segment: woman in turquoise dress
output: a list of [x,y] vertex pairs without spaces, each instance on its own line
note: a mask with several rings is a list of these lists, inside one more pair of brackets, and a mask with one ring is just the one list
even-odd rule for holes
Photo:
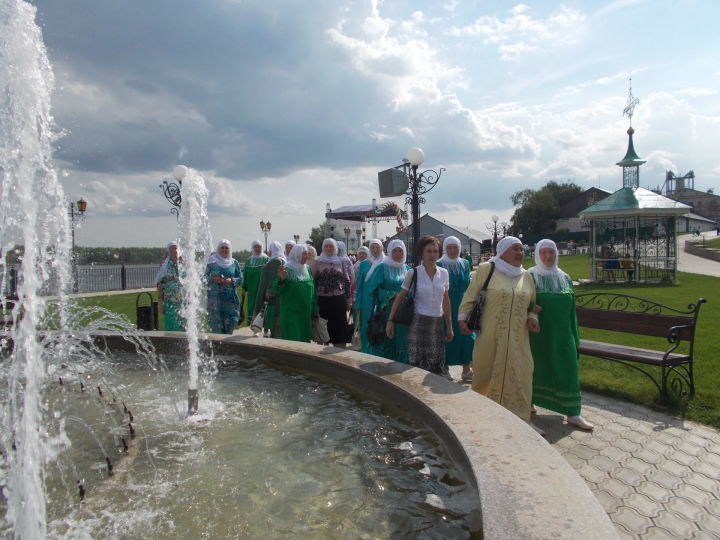
[[269,260],[268,256],[262,252],[262,243],[258,240],[253,240],[251,244],[251,255],[245,262],[243,269],[243,281],[242,288],[245,292],[247,296],[247,321],[251,324],[256,314],[255,303],[256,305],[256,295],[260,281],[262,270]]
[[470,265],[466,259],[460,256],[461,242],[456,236],[448,236],[443,242],[443,256],[438,260],[437,265],[448,270],[450,283],[449,294],[451,304],[452,320],[454,335],[453,341],[445,344],[445,359],[446,365],[462,365],[462,381],[470,383],[473,375],[471,367],[473,349],[475,342],[475,333],[466,336],[460,332],[458,322],[458,310],[465,292],[470,282]]
[[537,304],[542,308],[538,315],[541,332],[530,334],[530,344],[534,362],[533,381],[533,403],[565,415],[569,424],[588,431],[593,430],[593,425],[581,416],[581,397],[577,348],[579,341],[579,334],[573,285],[570,277],[557,266],[558,252],[555,242],[544,238],[536,244],[534,257],[537,264],[529,270],[537,292]]
[[305,342],[310,342],[312,335],[312,322],[319,312],[317,297],[313,276],[307,264],[308,249],[305,245],[299,244],[292,247],[286,265],[278,267],[277,276],[273,282],[272,287],[279,300],[280,312],[280,339]]
[[367,337],[367,324],[372,312],[373,302],[368,285],[368,281],[381,265],[386,256],[383,250],[383,243],[378,239],[374,239],[369,242],[370,256],[362,262],[358,268],[356,283],[355,308],[359,314],[360,328],[359,333],[362,352],[372,354],[370,343]]
[[164,314],[164,331],[186,331],[186,323],[180,314],[183,299],[179,268],[178,263],[182,261],[178,256],[178,244],[174,241],[167,244],[167,255],[155,279],[155,283],[158,290],[159,304],[160,313]]
[[207,310],[208,314],[208,325],[213,333],[231,334],[239,321],[240,315],[240,301],[236,288],[241,285],[243,280],[241,268],[239,262],[232,257],[231,246],[229,240],[224,239],[219,242],[216,252],[209,257],[206,269],[205,276],[208,286]]
[[[388,254],[366,282],[364,288],[371,306],[370,313],[376,305],[384,312],[384,321],[383,328],[386,326],[395,296],[401,289],[406,274],[409,268],[406,264],[406,248],[403,241],[397,239],[391,241],[388,246]],[[407,327],[402,325],[396,325],[394,334],[392,338],[386,335],[382,343],[376,346],[368,343],[369,348],[367,352],[374,355],[408,364]]]

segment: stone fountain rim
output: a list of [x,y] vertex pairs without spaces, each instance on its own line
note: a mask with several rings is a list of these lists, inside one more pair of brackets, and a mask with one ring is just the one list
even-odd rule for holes
[[[596,540],[617,539],[617,532],[601,505],[582,479],[552,446],[522,420],[487,398],[463,386],[411,366],[350,350],[307,343],[234,335],[203,334],[200,342],[212,345],[215,355],[252,354],[269,363],[298,369],[329,378],[352,390],[369,389],[373,399],[409,410],[435,433],[452,458],[478,491],[481,506],[483,533],[487,539],[542,539],[546,538]],[[182,353],[185,334],[177,332],[144,332],[160,353]],[[111,349],[127,350],[135,347],[116,334],[103,333],[99,336]],[[283,359],[273,358],[272,354],[282,351]]]

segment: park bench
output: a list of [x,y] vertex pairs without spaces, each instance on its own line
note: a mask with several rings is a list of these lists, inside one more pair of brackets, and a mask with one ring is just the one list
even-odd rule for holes
[[[659,304],[647,299],[615,293],[587,293],[576,295],[576,309],[579,326],[589,328],[666,338],[670,346],[665,350],[646,349],[632,346],[581,339],[578,348],[578,353],[619,363],[643,373],[656,385],[662,399],[678,399],[688,394],[693,396],[695,388],[694,384],[693,361],[695,331],[700,308],[706,300],[701,298],[694,304],[688,305],[686,310],[680,310]],[[688,342],[681,352],[677,350],[682,341]]]

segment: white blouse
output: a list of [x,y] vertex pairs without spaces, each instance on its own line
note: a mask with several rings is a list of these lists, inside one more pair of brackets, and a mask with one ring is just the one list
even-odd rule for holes
[[421,315],[435,317],[439,317],[443,316],[443,300],[445,292],[449,290],[449,275],[447,269],[440,267],[436,267],[436,272],[431,280],[424,266],[421,264],[414,269],[409,270],[406,274],[402,286],[404,290],[409,291],[411,284],[413,273],[417,272],[415,303],[415,312]]

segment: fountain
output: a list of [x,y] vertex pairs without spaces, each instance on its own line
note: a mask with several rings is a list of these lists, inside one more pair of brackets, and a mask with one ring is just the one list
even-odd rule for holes
[[[23,0],[0,0],[0,246],[3,256],[18,243],[25,247],[12,329],[2,337],[2,423],[0,473],[2,489],[0,535],[26,539],[53,537],[101,537],[132,538],[260,536],[373,536],[478,537],[480,525],[491,538],[614,538],[613,526],[580,478],[547,443],[511,414],[481,396],[415,368],[355,352],[308,344],[239,336],[203,336],[189,323],[187,334],[147,332],[148,345],[121,325],[97,324],[81,331],[76,312],[66,305],[69,276],[69,228],[65,199],[52,165],[50,99],[53,78],[32,6]],[[187,267],[184,286],[189,295],[183,313],[188,320],[199,316],[202,293],[198,255],[211,246],[208,229],[193,227],[193,216],[207,223],[204,184],[192,168],[176,170],[183,178],[183,200],[192,211],[179,221],[181,250],[187,262],[198,262],[197,268]],[[204,350],[211,350],[219,369],[212,391],[203,402],[203,414],[181,415],[177,390],[188,381],[188,412],[196,412]],[[53,275],[59,282],[59,308],[48,310],[39,292]]]

